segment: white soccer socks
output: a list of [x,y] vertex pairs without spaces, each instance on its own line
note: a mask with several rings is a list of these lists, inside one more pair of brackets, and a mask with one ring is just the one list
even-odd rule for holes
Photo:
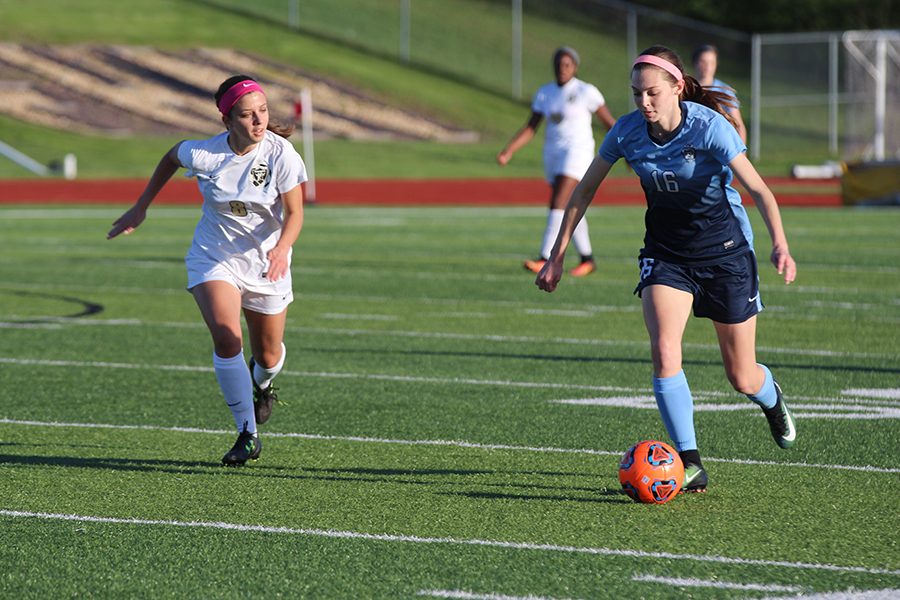
[[[547,222],[542,242],[541,257],[545,259],[549,258],[552,249],[559,233],[565,211],[562,209],[551,209],[548,213]],[[572,236],[572,242],[579,255],[583,257],[587,257],[592,256],[593,252],[589,236],[589,232],[586,215],[584,215],[574,230]]]
[[282,342],[281,347],[281,355],[277,364],[269,368],[262,367],[258,361],[254,360],[253,378],[259,388],[264,389],[268,388],[272,380],[276,377],[283,367],[286,355],[286,347]]

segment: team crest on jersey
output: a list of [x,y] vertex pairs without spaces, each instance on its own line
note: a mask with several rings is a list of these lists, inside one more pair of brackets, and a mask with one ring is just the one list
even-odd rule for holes
[[267,165],[263,164],[259,164],[250,169],[250,179],[252,184],[257,187],[266,184],[269,179],[269,170]]
[[682,152],[684,160],[688,162],[695,162],[695,150],[692,146],[688,145],[683,148]]

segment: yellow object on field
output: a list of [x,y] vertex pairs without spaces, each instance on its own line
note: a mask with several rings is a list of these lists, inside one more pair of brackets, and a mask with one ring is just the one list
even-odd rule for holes
[[841,180],[842,197],[844,205],[870,204],[900,204],[900,159],[890,161],[845,163]]

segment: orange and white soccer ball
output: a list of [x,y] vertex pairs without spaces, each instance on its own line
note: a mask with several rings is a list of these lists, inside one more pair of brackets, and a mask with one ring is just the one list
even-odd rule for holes
[[680,492],[684,478],[684,467],[679,454],[668,444],[654,440],[645,440],[626,450],[619,464],[619,480],[625,493],[635,501],[643,503],[663,504],[674,498]]

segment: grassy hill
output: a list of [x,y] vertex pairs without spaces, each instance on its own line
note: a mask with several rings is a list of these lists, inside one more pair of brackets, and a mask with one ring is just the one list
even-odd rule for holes
[[[26,3],[0,0],[0,39],[11,42],[47,44],[124,44],[182,50],[199,47],[232,48],[257,54],[329,78],[392,104],[481,134],[481,142],[468,144],[441,144],[430,142],[365,142],[334,139],[316,143],[317,176],[329,178],[418,177],[535,177],[541,175],[540,144],[537,140],[525,148],[505,170],[496,166],[493,158],[502,145],[524,122],[529,112],[527,99],[539,84],[551,78],[549,58],[554,48],[564,42],[582,49],[583,61],[579,76],[600,86],[614,115],[632,110],[625,76],[628,60],[619,24],[552,20],[526,12],[523,66],[523,101],[509,98],[510,7],[480,0],[420,1],[413,3],[412,64],[405,64],[395,56],[398,24],[395,4],[369,0],[343,0],[338,4],[317,1],[301,2],[301,28],[298,32],[286,26],[287,0],[259,0],[251,5],[224,0],[122,0],[112,3],[102,0],[30,0]],[[71,151],[78,156],[81,177],[143,177],[149,173],[159,156],[180,138],[171,136],[131,138],[82,135],[37,127],[0,115],[0,138],[46,164]],[[784,174],[797,155],[768,153],[760,170]],[[0,177],[22,177],[30,174],[9,161],[0,158]],[[460,76],[449,63],[465,59],[470,78]],[[341,19],[328,18],[336,5],[341,8]]]

